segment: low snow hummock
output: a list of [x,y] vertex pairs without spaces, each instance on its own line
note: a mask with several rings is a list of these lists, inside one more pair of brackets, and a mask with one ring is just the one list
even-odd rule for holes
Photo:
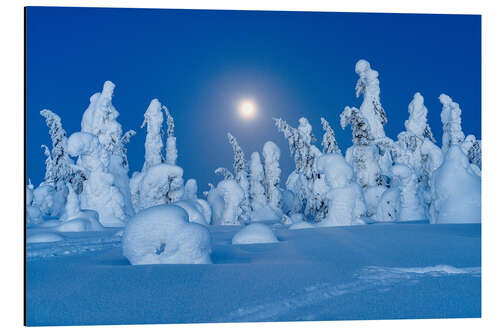
[[261,223],[252,223],[244,228],[234,235],[232,239],[232,244],[247,244],[270,243],[274,243],[278,242],[278,241],[272,230],[268,225]]

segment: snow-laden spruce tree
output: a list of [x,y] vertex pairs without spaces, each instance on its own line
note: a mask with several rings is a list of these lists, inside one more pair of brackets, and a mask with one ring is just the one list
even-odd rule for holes
[[144,120],[141,128],[146,127],[147,131],[145,143],[145,161],[142,170],[143,172],[153,166],[164,162],[163,152],[163,114],[161,104],[158,99],[153,99],[151,102],[144,115]]
[[162,107],[165,112],[167,119],[167,135],[166,146],[165,163],[172,165],[176,165],[177,157],[178,157],[178,153],[176,145],[176,138],[174,132],[174,120],[167,108],[164,106]]
[[347,125],[350,125],[352,130],[352,137],[353,145],[346,150],[345,160],[351,165],[355,172],[356,181],[360,185],[364,192],[366,201],[366,209],[367,216],[373,215],[377,208],[379,198],[385,190],[385,177],[383,176],[381,168],[379,164],[380,160],[379,149],[373,142],[369,125],[366,120],[357,108],[346,107],[340,116],[341,127],[345,129]]
[[56,217],[60,215],[63,211],[67,193],[66,183],[70,183],[79,194],[82,190],[82,186],[85,176],[81,168],[75,166],[73,160],[68,156],[67,149],[67,139],[65,130],[63,129],[60,117],[52,111],[46,109],[39,112],[45,119],[48,128],[52,143],[52,147],[51,151],[47,146],[42,145],[46,159],[46,169],[45,178],[38,188],[34,190],[35,196],[33,204],[38,206],[45,215]]
[[353,145],[347,149],[345,159],[353,168],[359,184],[364,189],[370,186],[383,185],[380,168],[377,162],[377,155],[378,151],[372,142],[373,141],[367,120],[363,116],[357,108],[346,107],[340,116],[340,120],[343,130],[350,124],[352,131],[352,139]]
[[127,216],[125,209],[126,204],[123,196],[121,192],[115,184],[115,176],[108,171],[111,159],[109,154],[100,143],[98,139],[95,135],[85,132],[77,132],[72,134],[68,140],[68,153],[73,156],[78,158],[77,163],[85,172],[88,177],[83,184],[83,189],[80,197],[81,207],[84,209],[90,209],[98,212],[100,221],[103,226],[110,227],[123,226]]
[[324,154],[317,159],[317,168],[322,177],[324,177],[327,188],[328,208],[326,217],[316,225],[320,226],[336,226],[364,224],[360,217],[365,211],[365,205],[361,188],[355,181],[353,169],[344,159],[341,154]]
[[398,135],[398,139],[393,146],[393,157],[396,164],[403,164],[410,168],[416,179],[416,184],[418,196],[421,201],[421,206],[425,200],[427,206],[431,203],[429,202],[430,188],[430,177],[432,172],[441,164],[442,158],[441,151],[435,144],[435,140],[432,134],[430,127],[427,122],[427,115],[428,111],[424,104],[424,98],[418,91],[414,96],[408,107],[409,117],[405,122],[405,130]]
[[264,181],[264,169],[261,162],[260,156],[258,152],[252,152],[250,160],[250,190],[249,194],[251,205],[252,211],[257,211],[261,209],[267,205],[267,202],[265,194]]
[[74,163],[67,154],[67,140],[66,133],[62,126],[61,120],[59,116],[50,110],[44,109],[40,113],[45,119],[46,123],[49,128],[49,133],[51,137],[52,145],[52,150],[49,152],[47,148],[45,148],[45,153],[48,159],[48,162],[46,166],[46,170],[45,181],[52,184],[57,187],[66,187],[66,182],[70,182],[72,171],[71,167]]
[[321,117],[321,122],[324,132],[322,141],[323,153],[327,154],[336,153],[341,153],[340,149],[336,140],[334,131],[333,130],[328,122],[325,118]]
[[442,150],[445,155],[450,147],[450,146],[460,144],[463,142],[465,137],[461,127],[461,110],[458,103],[454,102],[448,95],[442,94],[438,97],[442,105],[441,120],[443,127]]
[[281,210],[281,192],[279,187],[281,172],[279,165],[280,153],[280,149],[273,141],[269,141],[264,144],[262,153],[264,160],[264,165],[265,177],[264,181],[265,195],[270,206],[272,208],[276,210]]
[[387,118],[384,110],[380,102],[380,89],[378,77],[378,72],[372,69],[369,62],[363,59],[361,59],[356,63],[355,70],[359,77],[356,87],[356,96],[358,97],[363,93],[363,101],[360,110],[361,115],[365,118],[369,126],[373,139],[385,138],[385,134],[383,126],[387,123]]
[[113,181],[120,191],[123,197],[125,204],[125,214],[130,217],[134,212],[131,200],[128,172],[128,162],[124,145],[130,138],[131,134],[136,132],[128,132],[123,136],[122,128],[120,124],[117,120],[119,113],[113,105],[112,100],[115,84],[110,81],[105,81],[102,91],[91,96],[90,100],[90,104],[83,114],[81,125],[81,132],[89,133],[95,135],[103,148],[109,155],[109,161],[108,170],[114,177]]
[[313,195],[314,183],[318,173],[315,168],[315,161],[321,154],[318,148],[311,143],[316,140],[312,134],[312,127],[306,118],[303,117],[299,119],[299,125],[297,129],[292,127],[285,120],[274,118],[275,125],[280,132],[284,135],[288,142],[291,155],[294,157],[295,165],[295,169],[289,176],[286,182],[286,186],[288,190],[294,193],[296,202],[295,206],[292,210],[293,213],[299,213],[303,212],[309,218],[313,218],[316,216],[318,207],[317,197]]
[[230,143],[232,147],[234,156],[233,165],[235,179],[243,191],[243,199],[241,202],[241,214],[238,218],[242,221],[248,221],[250,217],[251,210],[249,198],[249,191],[248,168],[243,151],[238,143],[235,137],[230,133],[228,133],[227,136]]
[[378,78],[378,72],[372,69],[368,61],[361,59],[356,63],[355,70],[359,77],[356,87],[356,97],[363,95],[363,101],[359,110],[361,114],[367,121],[371,137],[378,150],[377,159],[381,172],[384,177],[382,179],[385,183],[387,178],[391,171],[392,161],[391,156],[392,140],[385,135],[384,126],[387,122],[387,116],[380,102],[380,86]]

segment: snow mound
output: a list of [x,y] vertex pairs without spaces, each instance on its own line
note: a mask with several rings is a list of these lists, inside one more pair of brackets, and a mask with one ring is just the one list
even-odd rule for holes
[[72,232],[95,231],[101,231],[105,229],[99,221],[95,217],[95,211],[84,211],[76,217],[69,220],[63,222],[59,225],[53,228],[53,230],[61,232]]
[[310,223],[306,222],[299,222],[292,224],[289,228],[289,230],[293,230],[304,229],[314,228],[314,225]]
[[125,229],[122,241],[123,253],[132,265],[159,264],[210,264],[211,242],[210,235],[206,227],[195,223],[189,223],[189,215],[183,208],[173,205],[157,205],[143,210],[130,219]]
[[175,205],[180,207],[184,209],[188,214],[189,218],[189,222],[192,222],[200,224],[205,225],[209,224],[209,221],[206,220],[204,214],[203,215],[204,209],[196,200],[191,200],[187,199],[185,200],[181,200],[174,203]]
[[43,233],[38,233],[27,237],[26,240],[27,243],[43,243],[56,242],[64,240],[61,236],[55,233],[49,232],[41,232]]
[[268,243],[277,243],[278,241],[271,228],[265,224],[259,223],[252,223],[241,230],[233,236],[232,240],[232,244],[245,244]]

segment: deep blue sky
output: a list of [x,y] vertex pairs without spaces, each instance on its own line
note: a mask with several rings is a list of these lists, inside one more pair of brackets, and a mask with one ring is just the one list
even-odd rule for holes
[[[40,144],[51,145],[48,131],[38,111],[47,108],[59,114],[68,134],[79,131],[81,118],[92,94],[100,91],[105,80],[110,80],[116,84],[113,102],[120,114],[119,120],[124,130],[135,129],[138,133],[129,145],[129,159],[132,172],[140,169],[143,163],[145,130],[139,128],[151,99],[157,98],[168,107],[175,119],[179,157],[178,164],[184,168],[185,178],[197,178],[201,192],[207,189],[207,182],[216,183],[219,178],[212,173],[214,169],[221,166],[232,168],[232,150],[226,139],[226,132],[230,131],[236,136],[248,159],[252,151],[261,151],[266,140],[274,140],[281,148],[282,183],[293,168],[286,141],[274,128],[271,117],[282,117],[296,127],[299,116],[306,116],[310,120],[319,145],[322,134],[319,117],[326,116],[334,129],[343,152],[351,145],[351,129],[341,130],[338,117],[346,105],[359,107],[362,100],[355,97],[355,85],[358,78],[353,68],[358,59],[364,58],[378,71],[381,84],[381,101],[389,120],[385,128],[387,135],[395,139],[408,116],[407,106],[416,91],[422,92],[429,112],[428,118],[435,137],[441,142],[440,104],[437,98],[441,92],[449,95],[462,107],[462,126],[465,133],[481,138],[481,17],[469,15],[423,15],[231,11],[216,11],[29,7],[27,12],[27,175],[36,185],[44,179],[44,158]],[[237,113],[237,102],[244,98],[251,98],[258,103],[259,116],[252,121],[243,121]]]

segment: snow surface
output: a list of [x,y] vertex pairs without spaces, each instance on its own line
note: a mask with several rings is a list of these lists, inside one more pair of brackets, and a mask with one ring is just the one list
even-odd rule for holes
[[64,240],[54,243],[27,243],[26,294],[27,324],[31,326],[44,325],[70,325],[271,321],[390,319],[481,317],[481,224],[432,224],[408,222],[404,224],[382,223],[350,227],[315,228],[302,230],[273,227],[279,243],[267,244],[232,245],[231,240],[242,226],[209,226],[212,242],[211,265],[144,265],[132,266],[123,255],[115,228],[100,232],[64,233]]
[[210,235],[206,228],[196,223],[189,223],[189,217],[186,211],[177,205],[160,205],[145,209],[131,218],[126,227],[123,236],[123,255],[129,260],[132,265],[165,264],[210,264],[210,254],[211,250]]
[[236,233],[232,239],[232,244],[249,244],[270,243],[274,243],[278,242],[278,241],[271,228],[265,224],[259,223],[252,223]]

